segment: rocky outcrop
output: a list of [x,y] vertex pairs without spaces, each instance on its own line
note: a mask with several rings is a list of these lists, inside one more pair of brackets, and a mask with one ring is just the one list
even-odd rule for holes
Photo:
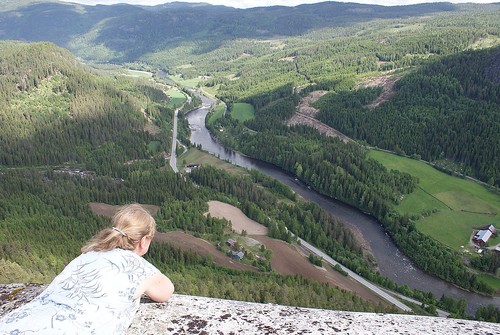
[[[187,334],[209,335],[252,334],[361,334],[471,334],[492,335],[500,334],[500,325],[491,323],[464,320],[406,315],[362,313],[302,308],[269,304],[261,304],[175,294],[168,303],[143,303],[127,333],[128,335],[151,334],[170,334],[174,335]],[[0,316],[29,301],[42,290],[45,286],[33,285],[16,285],[0,285]]]

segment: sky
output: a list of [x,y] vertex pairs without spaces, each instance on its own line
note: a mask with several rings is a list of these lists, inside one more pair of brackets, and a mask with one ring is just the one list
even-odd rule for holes
[[[181,0],[184,2],[204,2],[216,5],[223,5],[238,8],[244,8],[270,6],[278,5],[289,6],[296,6],[302,4],[306,4],[323,2],[319,0]],[[352,2],[368,4],[376,4],[389,6],[398,5],[406,5],[418,3],[445,1],[445,2],[460,3],[472,2],[477,3],[485,3],[498,2],[498,0],[352,0],[340,2]],[[165,3],[174,2],[170,0],[61,0],[66,2],[79,3],[88,5],[126,3],[140,5],[150,5],[152,6]]]

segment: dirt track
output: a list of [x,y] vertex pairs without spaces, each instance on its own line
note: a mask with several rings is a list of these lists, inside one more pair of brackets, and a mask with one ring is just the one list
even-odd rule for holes
[[383,86],[383,92],[377,99],[367,106],[369,109],[373,109],[377,107],[381,104],[389,100],[395,95],[394,86],[395,82],[400,78],[393,75],[384,75],[369,79],[364,83],[360,85],[363,87],[376,87]]
[[319,111],[319,110],[309,105],[316,101],[329,91],[314,91],[307,96],[301,99],[298,108],[297,112],[288,120],[287,124],[288,126],[301,125],[306,125],[318,130],[322,135],[330,137],[336,137],[340,139],[345,142],[351,141],[351,139],[337,130],[327,125],[316,119],[316,115]]

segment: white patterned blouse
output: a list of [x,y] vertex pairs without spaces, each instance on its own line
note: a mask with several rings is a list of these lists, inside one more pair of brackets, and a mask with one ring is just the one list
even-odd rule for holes
[[29,303],[5,315],[0,321],[0,335],[37,334],[124,334],[128,328],[139,306],[140,299],[133,299],[137,287],[147,278],[160,271],[147,261],[132,251],[120,249],[115,249],[110,251],[100,252],[89,252],[81,255],[74,259],[53,281],[41,294]]

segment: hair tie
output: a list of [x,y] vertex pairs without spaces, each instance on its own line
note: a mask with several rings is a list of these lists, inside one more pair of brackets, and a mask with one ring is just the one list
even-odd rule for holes
[[112,227],[112,229],[118,232],[124,237],[128,236],[123,232],[123,231],[118,228],[114,227]]

